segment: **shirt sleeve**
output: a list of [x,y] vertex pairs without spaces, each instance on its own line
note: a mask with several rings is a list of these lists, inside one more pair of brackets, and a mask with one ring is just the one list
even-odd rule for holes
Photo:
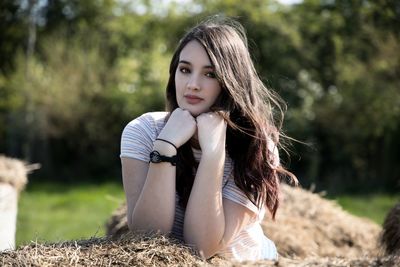
[[222,194],[223,198],[229,199],[230,200],[247,208],[257,214],[260,212],[259,208],[252,202],[251,201],[241,189],[235,184],[234,180],[233,175],[230,175],[227,180],[223,187]]
[[[261,213],[263,210],[263,206],[260,210],[246,195],[235,183],[233,175],[231,170],[231,174],[228,177],[223,187],[222,193],[224,198],[228,199],[249,209],[257,214]],[[280,164],[279,154],[278,149],[276,145],[272,140],[273,139],[268,139],[268,148],[271,153],[270,155],[272,158],[271,163],[273,168],[277,168]]]
[[154,131],[150,118],[147,114],[145,114],[129,122],[124,129],[122,133],[121,140],[121,152],[120,157],[126,157],[148,162],[150,161],[149,155],[153,148],[153,140],[152,136]]

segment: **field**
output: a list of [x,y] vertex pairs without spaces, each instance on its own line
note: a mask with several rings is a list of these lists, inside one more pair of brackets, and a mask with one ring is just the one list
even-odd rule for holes
[[393,207],[395,203],[400,202],[400,196],[396,195],[380,194],[372,194],[370,195],[345,195],[334,197],[338,204],[339,204],[346,210],[355,215],[369,218],[379,224],[382,224],[388,211]]
[[[43,183],[28,186],[26,190],[22,192],[19,202],[19,206],[16,241],[17,245],[26,244],[33,240],[41,242],[46,241],[57,241],[86,238],[94,236],[100,236],[104,235],[104,224],[114,209],[115,209],[125,200],[121,183],[86,184],[70,185]],[[372,195],[361,195],[353,196],[347,195],[333,197],[346,210],[356,215],[369,218],[380,224],[383,222],[385,214],[400,199],[396,196],[381,194],[376,194]]]
[[104,235],[104,224],[114,209],[115,209],[125,200],[121,183],[106,183],[97,185],[93,184],[66,185],[45,183],[30,186],[21,194],[19,202],[16,241],[17,246],[28,242],[32,240],[43,241],[59,241],[73,239],[78,239]]

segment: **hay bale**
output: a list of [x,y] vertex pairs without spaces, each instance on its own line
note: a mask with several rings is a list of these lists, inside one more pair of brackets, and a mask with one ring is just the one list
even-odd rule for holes
[[21,247],[17,250],[0,253],[0,266],[101,266],[229,266],[235,267],[244,266],[305,267],[321,266],[330,267],[358,266],[363,267],[370,266],[374,267],[393,266],[399,266],[400,262],[400,257],[367,258],[347,259],[336,257],[328,257],[320,258],[316,257],[303,259],[293,259],[282,257],[276,262],[271,261],[237,262],[228,261],[221,258],[215,257],[207,261],[201,260],[192,249],[174,240],[169,239],[161,235],[151,235],[129,234],[114,240],[106,237],[64,242],[49,244],[34,243]]
[[[366,219],[359,218],[343,211],[341,207],[334,202],[323,198],[319,195],[300,188],[293,188],[286,185],[282,185],[283,198],[281,206],[278,210],[276,221],[272,221],[267,215],[262,225],[264,231],[268,237],[276,243],[280,255],[291,258],[296,257],[303,258],[312,256],[329,257],[333,257],[337,256],[351,258],[362,257],[366,255],[375,256],[378,254],[378,239],[381,228],[376,224]],[[115,238],[128,231],[126,220],[126,205],[123,205],[114,213],[106,225],[106,234]]]
[[378,243],[381,227],[375,223],[367,219],[356,217],[344,211],[339,205],[332,201],[323,198],[319,195],[300,188],[293,188],[286,185],[282,185],[283,197],[281,206],[278,210],[275,222],[266,218],[262,225],[265,233],[276,243],[280,255],[291,257],[295,256],[302,258],[311,256],[328,257],[338,257],[353,258],[362,257],[366,255],[373,256],[377,256],[379,252],[379,245]]
[[388,213],[383,224],[383,228],[380,240],[382,246],[385,250],[386,254],[390,255],[395,254],[400,255],[400,203],[397,203]]
[[[274,266],[279,267],[350,267],[390,267],[399,266],[400,262],[400,258],[398,257],[388,256],[390,257],[364,257],[349,259],[338,257],[313,257],[302,259],[297,259],[283,258],[279,260]],[[253,262],[253,263],[238,265],[236,266],[273,266],[271,265],[265,265],[261,262]]]
[[5,157],[4,155],[0,155],[0,183],[4,183],[12,185],[19,193],[24,188],[27,183],[27,174],[29,170],[24,162],[16,159]]
[[15,245],[16,222],[17,218],[17,212],[18,194],[16,189],[11,185],[7,183],[0,183],[0,251],[10,249],[14,249]]
[[[169,239],[162,235],[152,234],[145,235],[141,234],[129,234],[121,237],[117,240],[112,240],[106,237],[102,238],[93,238],[86,240],[81,240],[47,244],[34,243],[22,247],[15,251],[11,251],[0,253],[0,265],[3,266],[198,266],[206,264],[189,248],[172,239]],[[215,264],[223,259],[214,259]]]
[[13,159],[0,155],[0,251],[8,249],[13,249],[15,246],[15,239],[16,225],[17,213],[18,193],[23,189],[27,182],[27,174],[24,162],[14,159]]
[[19,160],[10,158],[0,155],[0,251],[8,249],[13,249],[15,246],[15,236],[16,228],[17,210],[18,196],[27,183],[27,174],[33,170],[39,167],[37,164],[27,165],[23,162]]
[[126,212],[127,212],[127,207],[126,203],[125,203],[115,210],[106,224],[106,235],[112,238],[118,238],[123,235],[129,232],[129,231]]

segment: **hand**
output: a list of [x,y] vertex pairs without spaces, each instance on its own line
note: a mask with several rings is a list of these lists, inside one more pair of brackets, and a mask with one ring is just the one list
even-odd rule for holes
[[169,141],[173,143],[176,147],[180,147],[190,139],[194,134],[196,130],[196,121],[189,111],[180,108],[176,108],[171,114],[164,128],[160,133],[158,137]]
[[221,116],[216,113],[212,112],[207,112],[209,113],[204,113],[199,115],[196,119],[197,120],[198,140],[203,154],[204,153],[219,153],[224,152],[225,147],[227,123]]

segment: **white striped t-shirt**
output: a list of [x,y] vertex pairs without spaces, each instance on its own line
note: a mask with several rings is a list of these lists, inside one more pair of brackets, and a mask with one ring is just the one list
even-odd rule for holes
[[[219,255],[239,261],[267,259],[273,260],[277,259],[278,255],[274,243],[265,236],[262,230],[260,223],[264,216],[266,208],[258,209],[237,186],[234,181],[232,173],[233,169],[233,162],[227,154],[224,169],[223,181],[221,185],[222,189],[222,197],[244,206],[258,215],[256,219],[247,226],[222,250],[218,252]],[[124,128],[121,139],[121,152],[120,156],[139,160],[149,162],[149,155],[153,149],[153,143],[165,125],[167,112],[149,112],[133,120]],[[176,202],[175,217],[172,231],[172,235],[177,238],[183,240],[183,224],[185,211],[178,202],[179,197],[176,193]],[[195,159],[199,161],[201,157],[201,151],[193,149]]]

